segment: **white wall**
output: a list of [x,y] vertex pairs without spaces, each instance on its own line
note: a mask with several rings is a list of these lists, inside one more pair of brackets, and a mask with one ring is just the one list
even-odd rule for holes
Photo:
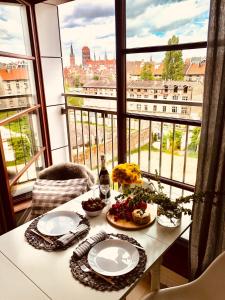
[[69,161],[68,141],[65,115],[61,115],[61,109],[64,108],[65,98],[61,95],[64,91],[63,80],[62,53],[61,54],[60,38],[58,16],[58,10],[57,6],[45,3],[35,5],[36,19],[37,17],[38,37],[39,41],[44,85],[48,119],[49,130],[53,163],[55,164]]

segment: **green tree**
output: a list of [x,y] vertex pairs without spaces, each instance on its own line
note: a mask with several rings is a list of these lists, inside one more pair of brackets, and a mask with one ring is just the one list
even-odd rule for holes
[[171,151],[173,146],[174,151],[182,149],[181,148],[182,132],[183,131],[176,130],[174,135],[174,139],[173,137],[173,133],[171,130],[169,133],[169,137],[168,135],[170,147]]
[[149,62],[147,62],[147,64],[146,62],[142,68],[141,67],[140,78],[143,80],[154,80],[153,69],[153,64]]
[[188,146],[188,150],[195,152],[197,152],[199,144],[200,138],[200,131],[201,131],[200,127],[195,127],[192,133],[191,140],[190,144]]
[[75,106],[79,106],[79,107],[83,106],[84,102],[83,98],[77,97],[67,97],[67,101],[68,105]]
[[16,159],[17,163],[25,163],[30,160],[31,156],[31,145],[29,139],[25,136],[21,136],[23,137],[12,137],[9,139],[8,140],[9,143],[12,147],[14,151],[15,157],[15,161]]
[[[182,56],[182,51],[180,50],[176,50],[178,51],[170,51],[166,52],[165,57],[163,61],[163,71],[162,78],[166,80],[178,80],[176,81],[183,80],[184,78],[184,64]],[[168,45],[172,45],[180,43],[179,42],[179,38],[174,35],[170,39],[169,38]]]
[[93,78],[93,80],[99,80],[101,78],[97,75],[94,75]]

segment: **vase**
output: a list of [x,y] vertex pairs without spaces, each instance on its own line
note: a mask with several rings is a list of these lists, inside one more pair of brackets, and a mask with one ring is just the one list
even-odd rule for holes
[[121,184],[119,190],[119,192],[126,194],[130,188],[131,187],[130,184]]
[[[178,227],[181,223],[181,219],[182,215],[181,211],[176,217],[168,217],[167,215],[163,214],[162,209],[160,205],[158,205],[157,210],[157,222],[161,225],[165,227],[168,227],[173,228]],[[172,215],[173,213],[172,211],[168,211],[168,213]]]

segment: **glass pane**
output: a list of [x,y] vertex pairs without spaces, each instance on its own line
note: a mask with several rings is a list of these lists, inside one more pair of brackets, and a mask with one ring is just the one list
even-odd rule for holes
[[0,57],[0,111],[14,108],[24,108],[37,103],[35,88],[34,78],[33,71],[33,62],[25,60],[21,60],[10,58]]
[[129,112],[179,118],[200,120],[202,116],[202,108],[204,84],[204,79],[206,63],[206,49],[197,49],[193,50],[174,51],[146,54],[137,54],[127,55],[127,111]]
[[[102,0],[93,1],[89,0],[77,0],[59,6],[59,16],[61,36],[64,71],[64,79],[66,92],[99,96],[116,97],[116,73],[115,50],[115,13],[114,0],[110,0],[106,1]],[[82,97],[78,98],[72,97],[68,97],[68,104],[75,106],[92,107],[104,109],[116,109],[116,100],[101,100]]]
[[[24,167],[35,155],[39,151],[42,146],[38,115],[33,114],[29,114],[22,117],[5,125],[0,127],[1,135],[6,163],[7,169],[10,175],[11,179],[19,173]],[[22,176],[17,183],[13,188],[13,194],[19,194],[18,188],[22,192],[23,188],[30,186],[29,182],[34,180],[37,176],[38,171],[43,168],[44,163],[42,157],[38,161],[33,163],[26,173],[22,175]],[[1,115],[11,115],[14,111],[7,110],[9,111],[0,112]]]
[[110,113],[106,114],[82,110],[82,111],[74,109],[70,109],[68,114],[69,118],[69,135],[70,141],[72,161],[78,163],[84,164],[94,171],[97,179],[97,172],[99,167],[100,161],[100,155],[105,154],[106,158],[106,162],[108,171],[111,172],[112,168],[117,164],[117,121],[116,116]]
[[26,16],[25,7],[21,5],[4,3],[0,2],[0,51],[11,52],[11,53],[22,54],[30,55],[31,53],[29,39],[28,29]]
[[146,0],[142,1],[136,0],[126,0],[126,12],[127,20],[126,18],[127,30],[127,48],[167,44],[169,39],[174,35],[178,37],[180,43],[184,43],[202,41],[206,41],[207,39],[209,8],[210,0],[183,0],[179,1],[163,0],[164,1]]

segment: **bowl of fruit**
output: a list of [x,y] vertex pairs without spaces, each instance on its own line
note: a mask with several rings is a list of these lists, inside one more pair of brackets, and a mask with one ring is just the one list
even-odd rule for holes
[[100,214],[105,206],[105,203],[99,198],[91,198],[85,201],[82,201],[82,207],[85,212],[88,216],[93,216],[91,217],[98,216]]

